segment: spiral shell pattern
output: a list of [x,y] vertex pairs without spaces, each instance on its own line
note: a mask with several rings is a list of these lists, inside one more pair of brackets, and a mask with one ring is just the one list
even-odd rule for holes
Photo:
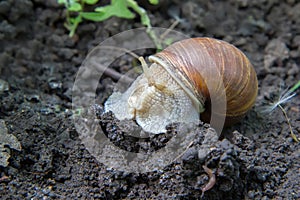
[[[248,110],[254,105],[257,96],[258,88],[258,83],[256,73],[252,65],[244,53],[234,46],[224,41],[211,38],[191,38],[174,43],[162,51],[148,58],[151,62],[155,62],[163,66],[174,79],[179,81],[184,87],[187,93],[192,93],[200,105],[204,106],[204,111],[200,114],[202,121],[209,122],[211,114],[211,98],[218,99],[220,95],[225,92],[226,97],[226,114],[225,125],[229,125],[236,122],[245,115]],[[223,116],[225,113],[216,113]]]

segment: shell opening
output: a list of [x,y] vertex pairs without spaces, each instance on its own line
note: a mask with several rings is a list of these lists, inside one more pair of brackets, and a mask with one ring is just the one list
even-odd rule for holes
[[154,55],[153,56],[149,56],[149,61],[155,63],[156,63],[162,66],[170,75],[182,88],[187,94],[192,101],[194,105],[197,109],[197,112],[200,113],[204,112],[205,108],[204,107],[204,102],[202,102],[198,99],[194,93],[194,92],[187,88],[185,84],[175,75],[174,76],[174,72],[172,72],[170,66],[164,61],[160,58]]

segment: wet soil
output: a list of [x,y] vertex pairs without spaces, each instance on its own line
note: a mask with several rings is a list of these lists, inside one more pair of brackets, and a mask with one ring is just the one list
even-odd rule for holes
[[[65,11],[53,0],[44,1],[40,0],[5,0],[0,2],[0,76],[1,82],[0,101],[0,119],[4,120],[9,134],[13,134],[20,142],[22,150],[9,149],[10,157],[8,167],[0,166],[0,199],[196,199],[273,199],[300,199],[300,145],[291,138],[288,124],[281,111],[277,108],[270,114],[262,112],[264,106],[276,100],[284,89],[300,80],[300,3],[295,0],[250,1],[246,0],[214,1],[162,1],[159,6],[150,6],[145,3],[141,3],[149,13],[153,26],[168,28],[174,21],[175,16],[183,20],[175,29],[192,37],[207,36],[226,40],[244,51],[254,65],[259,80],[259,93],[255,106],[241,122],[225,130],[223,136],[217,140],[214,131],[206,124],[200,124],[192,130],[198,135],[184,154],[162,169],[145,173],[127,173],[112,168],[99,161],[88,151],[79,138],[80,134],[74,125],[72,106],[72,89],[77,72],[88,52],[103,40],[120,32],[142,26],[138,18],[131,20],[112,18],[104,22],[98,23],[85,22],[79,26],[75,36],[71,39],[64,27]],[[97,119],[109,139],[116,145],[129,151],[137,151],[141,144],[134,140],[123,137],[124,132],[131,130],[134,123],[130,122],[125,126],[110,114],[101,113],[101,105],[112,91],[113,79],[106,77],[98,84],[97,95],[99,105],[96,109]],[[299,137],[300,133],[300,100],[299,95],[284,105],[294,133]],[[170,135],[153,137],[143,142],[152,144],[151,148],[145,148],[144,152],[156,150],[163,147],[180,125],[176,124],[169,127]],[[114,68],[120,72],[129,69],[134,59],[128,55],[114,64]],[[209,174],[204,170],[203,165],[211,169],[216,178],[216,184],[202,195],[202,189],[210,180]],[[142,51],[143,57],[152,52]]]

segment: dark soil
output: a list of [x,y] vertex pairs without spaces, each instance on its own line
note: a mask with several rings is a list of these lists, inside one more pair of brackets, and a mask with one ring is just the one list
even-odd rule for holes
[[[216,176],[216,183],[212,188],[204,193],[203,199],[300,199],[300,146],[291,137],[287,122],[280,110],[276,109],[270,114],[262,113],[263,106],[275,100],[283,89],[296,83],[300,78],[300,3],[295,0],[250,1],[246,0],[214,1],[162,1],[160,6],[151,7],[145,3],[141,4],[149,13],[153,26],[168,28],[174,21],[175,14],[184,21],[174,29],[192,37],[209,36],[225,40],[235,45],[245,52],[255,67],[259,82],[259,93],[256,104],[243,121],[224,131],[224,136],[217,140],[211,140],[208,144],[206,139],[215,133],[208,125],[199,125],[195,130],[199,135],[183,155],[161,170],[144,173],[127,173],[108,167],[93,157],[81,142],[79,138],[80,133],[74,127],[72,107],[72,88],[78,70],[89,51],[105,39],[120,32],[142,26],[138,18],[131,20],[112,18],[101,23],[83,22],[73,38],[68,37],[68,32],[63,26],[65,14],[63,8],[57,4],[55,0],[5,0],[0,2],[0,69],[1,89],[4,80],[10,87],[0,92],[1,105],[0,110],[0,119],[5,121],[9,133],[17,137],[21,144],[22,151],[10,150],[11,156],[7,167],[0,167],[0,199],[175,199],[200,199],[202,193],[201,189],[208,183],[209,177],[201,165],[207,165]],[[119,122],[111,115],[98,112],[98,116],[107,135],[115,144],[125,149],[130,145],[140,145],[134,140],[127,144],[126,137],[116,138],[117,134],[122,134],[126,128],[116,131],[111,126],[118,127]],[[299,95],[284,105],[294,132],[299,138],[300,132],[300,100]],[[113,80],[108,77],[99,82],[98,101],[102,104],[112,91]],[[169,140],[169,135],[155,137],[146,142],[154,144],[148,151],[153,151],[164,146],[164,141]],[[126,70],[133,61],[132,57],[126,56],[115,64],[118,71]],[[175,132],[178,124],[168,129]]]

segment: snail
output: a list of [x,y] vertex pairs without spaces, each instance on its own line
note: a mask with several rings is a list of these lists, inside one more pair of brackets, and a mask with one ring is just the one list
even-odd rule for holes
[[256,73],[252,65],[246,56],[236,47],[224,41],[211,38],[192,38],[179,41],[169,46],[160,52],[150,56],[148,60],[152,63],[149,68],[144,59],[140,59],[144,73],[138,77],[124,93],[114,92],[105,103],[105,112],[112,111],[119,120],[128,119],[133,119],[146,131],[156,134],[166,132],[166,126],[171,123],[176,122],[196,122],[200,119],[204,122],[209,122],[212,115],[212,99],[218,99],[222,92],[225,93],[226,99],[225,105],[226,105],[225,113],[213,113],[225,118],[225,127],[238,122],[255,103],[258,90],[258,85]]

